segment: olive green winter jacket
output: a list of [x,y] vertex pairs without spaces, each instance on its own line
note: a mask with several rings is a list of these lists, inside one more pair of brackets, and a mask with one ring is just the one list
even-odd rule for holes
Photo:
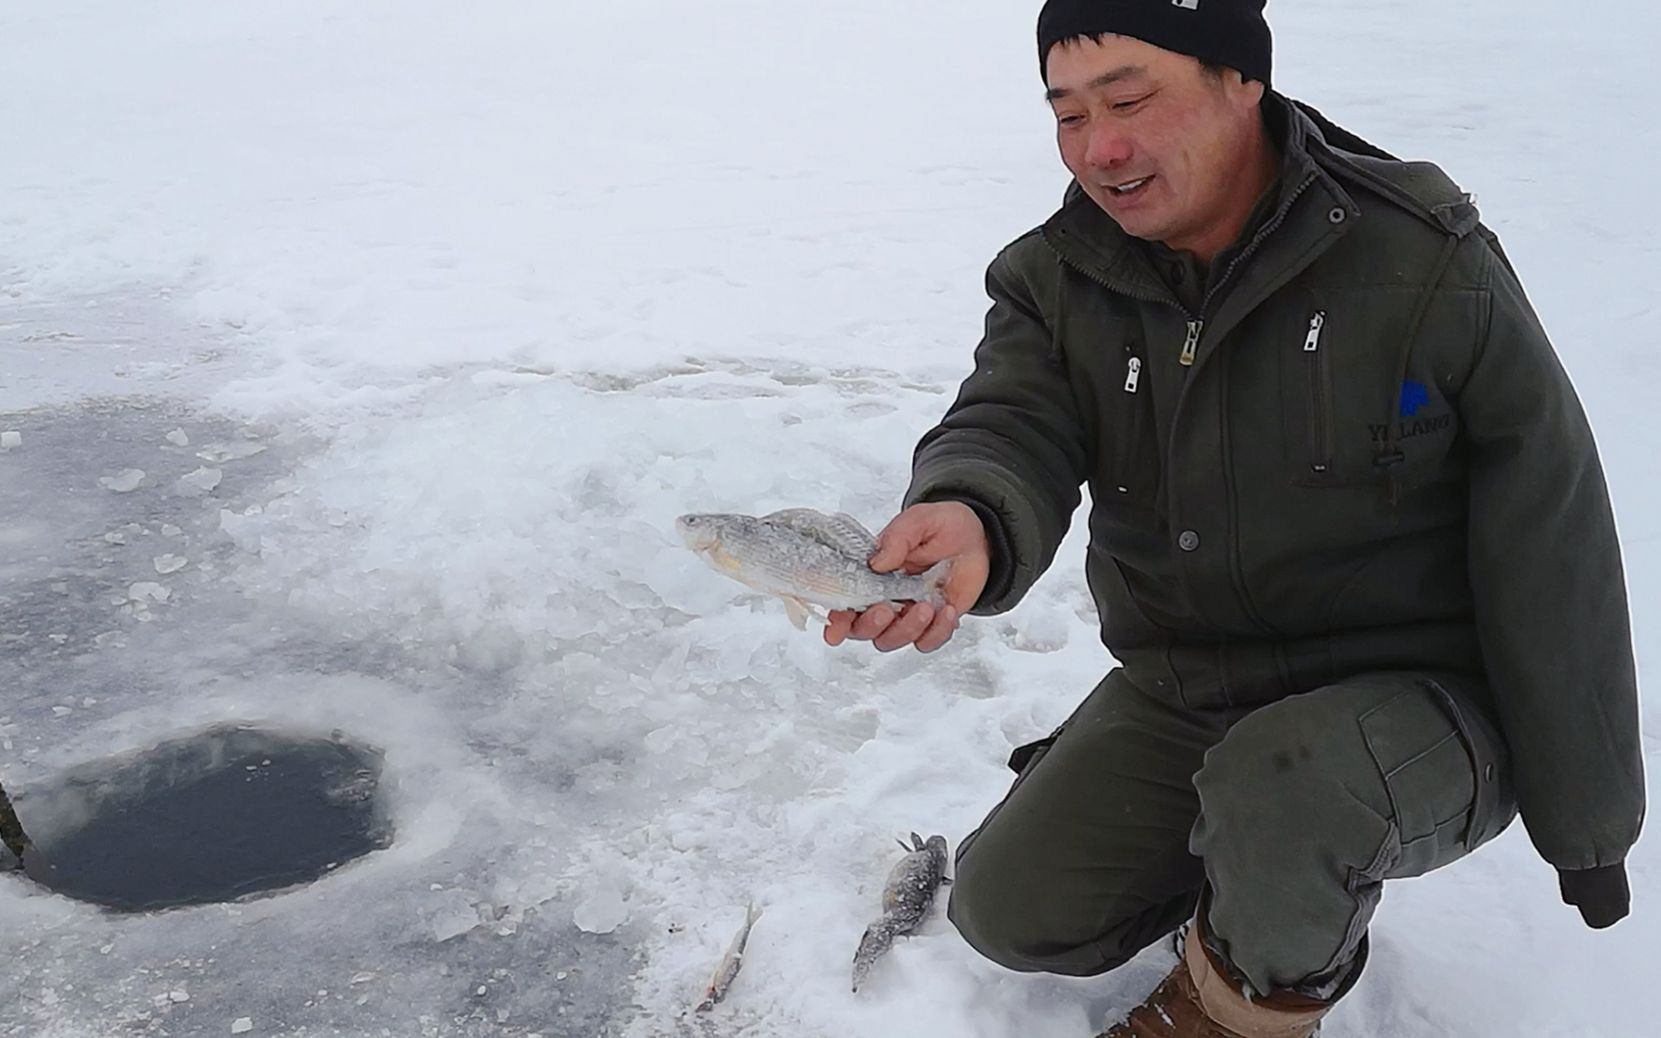
[[1644,804],[1635,672],[1620,551],[1599,457],[1582,407],[1512,269],[1469,199],[1433,164],[1395,161],[1302,106],[1270,94],[1264,112],[1286,158],[1277,203],[1217,271],[1198,309],[1188,309],[1153,267],[1147,246],[1128,237],[1075,185],[1055,216],[1001,251],[986,277],[992,305],[973,368],[948,414],[918,445],[907,502],[964,499],[984,517],[994,549],[992,578],[974,613],[1010,610],[1051,562],[1087,482],[1092,500],[1087,572],[1107,646],[1139,687],[1193,708],[1262,704],[1374,669],[1452,670],[1483,676],[1511,755],[1517,803],[1538,852],[1561,871],[1619,866],[1639,833]]

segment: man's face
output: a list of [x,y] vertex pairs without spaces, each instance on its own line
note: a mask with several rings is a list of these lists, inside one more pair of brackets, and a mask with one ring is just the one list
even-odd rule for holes
[[[1265,90],[1260,82],[1243,83],[1238,73],[1225,70],[1220,78],[1207,72],[1196,59],[1170,52],[1133,38],[1111,35],[1095,40],[1086,38],[1054,45],[1047,56],[1048,96],[1056,117],[1058,141],[1063,161],[1089,196],[1131,236],[1213,255],[1242,223],[1256,196],[1242,198],[1242,178],[1249,177],[1253,135],[1261,132],[1258,106]],[[1206,248],[1225,226],[1224,240]]]

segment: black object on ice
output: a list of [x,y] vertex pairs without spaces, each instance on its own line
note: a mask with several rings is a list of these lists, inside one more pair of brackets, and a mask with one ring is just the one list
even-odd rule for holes
[[10,854],[13,861],[6,864],[4,871],[21,871],[30,878],[43,882],[51,875],[51,867],[45,857],[28,837],[3,786],[0,786],[0,842]]

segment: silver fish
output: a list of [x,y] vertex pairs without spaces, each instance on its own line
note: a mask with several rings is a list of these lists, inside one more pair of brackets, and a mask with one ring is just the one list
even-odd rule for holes
[[876,537],[856,519],[842,512],[831,516],[806,507],[779,511],[761,517],[733,514],[688,514],[677,518],[676,527],[686,544],[716,570],[758,591],[781,598],[794,626],[805,629],[811,605],[828,610],[852,609],[861,610],[882,602],[925,601],[938,608],[944,603],[942,590],[950,569],[950,560],[943,561],[918,576],[872,572],[867,562],[877,548]]
[[875,961],[891,947],[896,937],[911,933],[926,917],[941,886],[950,882],[946,875],[948,856],[947,840],[937,834],[925,841],[916,833],[911,833],[912,845],[900,844],[909,852],[891,870],[882,895],[883,915],[866,929],[853,959],[852,990],[857,992],[868,976]]
[[741,968],[745,950],[750,933],[763,911],[752,903],[747,908],[745,921],[733,939],[726,953],[717,967],[707,988],[704,999],[695,1007],[694,1012],[707,1012],[724,999]]

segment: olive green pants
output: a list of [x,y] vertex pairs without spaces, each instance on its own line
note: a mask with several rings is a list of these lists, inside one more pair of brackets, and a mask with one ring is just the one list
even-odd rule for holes
[[1115,670],[1096,688],[1057,734],[1011,759],[1021,773],[1008,795],[959,847],[948,916],[973,947],[1009,969],[1087,976],[1113,969],[1190,918],[1205,891],[1210,944],[1259,992],[1291,989],[1327,998],[1348,989],[1361,964],[1366,929],[1386,879],[1419,875],[1454,861],[1504,829],[1515,813],[1503,741],[1483,708],[1487,691],[1455,675],[1405,672],[1371,673],[1253,709],[1195,711],[1150,697]]

